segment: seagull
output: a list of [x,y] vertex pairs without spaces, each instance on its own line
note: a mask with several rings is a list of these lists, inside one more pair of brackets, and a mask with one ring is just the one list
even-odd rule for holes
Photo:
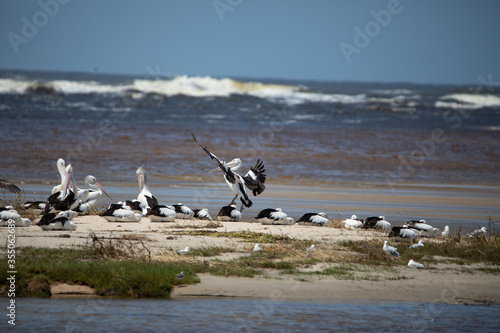
[[417,249],[418,248],[424,247],[424,243],[423,240],[419,240],[419,242],[410,246],[409,248]]
[[232,205],[225,206],[221,208],[217,215],[217,219],[220,221],[238,221],[240,220],[242,215],[240,211],[237,209],[236,204],[232,204]]
[[6,189],[12,193],[19,194],[21,191],[19,187],[12,183],[6,180],[0,179],[0,188]]
[[150,209],[155,206],[158,205],[158,201],[156,197],[150,192],[147,181],[147,176],[146,171],[143,167],[139,167],[136,172],[138,179],[138,183],[140,192],[137,199],[140,203],[140,207],[142,210],[142,216],[146,216]]
[[184,279],[185,275],[183,271],[181,271],[181,273],[175,275],[175,279],[177,280],[181,280]]
[[307,213],[302,216],[297,222],[301,222],[312,223],[315,225],[324,225],[328,223],[329,221],[326,214],[324,212],[321,212],[317,213]]
[[448,225],[447,224],[444,228],[444,231],[442,232],[442,236],[445,236],[446,237],[450,235],[450,230]]
[[197,209],[193,210],[194,216],[196,218],[204,220],[212,220],[212,217],[211,217],[207,208],[202,208],[204,209]]
[[309,255],[313,252],[314,252],[315,248],[315,246],[313,243],[306,251],[307,254],[306,255],[305,259],[307,259]]
[[254,254],[256,252],[262,251],[263,250],[261,246],[260,248],[260,246],[257,242],[257,245],[256,243],[253,249]]
[[184,249],[176,251],[178,252],[176,253],[182,254],[186,253],[190,251],[190,248],[189,247],[185,247]]
[[388,241],[385,241],[383,246],[383,250],[387,253],[392,256],[399,257],[400,257],[400,254],[398,253],[396,248],[388,245]]
[[352,215],[350,219],[346,219],[341,222],[342,225],[347,228],[350,229],[358,228],[362,226],[363,224],[363,220],[359,219],[358,220],[356,215]]
[[408,267],[417,269],[421,269],[424,268],[424,265],[414,261],[411,258],[408,263]]
[[240,211],[243,211],[244,207],[251,207],[253,204],[246,193],[245,187],[252,191],[253,195],[256,196],[264,192],[265,188],[264,184],[266,179],[265,171],[263,163],[259,158],[256,164],[243,177],[235,172],[242,166],[242,162],[240,158],[236,158],[227,163],[221,160],[198,142],[193,133],[192,134],[193,138],[200,148],[204,150],[212,159],[217,161],[220,169],[224,173],[224,177],[228,185],[236,196],[231,201],[232,204],[239,196],[241,203]]
[[487,230],[487,228],[486,227],[482,227],[481,229],[474,230],[472,233],[468,234],[469,239],[470,238],[482,236],[482,237],[486,236]]

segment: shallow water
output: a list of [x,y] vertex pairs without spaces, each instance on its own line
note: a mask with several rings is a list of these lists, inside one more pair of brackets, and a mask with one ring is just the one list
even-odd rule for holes
[[[499,306],[482,306],[364,301],[298,301],[287,300],[282,294],[268,300],[225,299],[153,300],[90,299],[17,299],[17,312],[16,331],[31,332],[157,332],[161,331],[176,332],[330,332],[376,331],[395,332],[421,332],[458,331],[462,332],[495,331],[500,327]],[[5,318],[0,326],[6,328]],[[1,299],[3,304],[8,299]]]

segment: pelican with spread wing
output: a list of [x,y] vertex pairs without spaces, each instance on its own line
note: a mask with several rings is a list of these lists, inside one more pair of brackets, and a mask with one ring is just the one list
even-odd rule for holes
[[263,162],[259,159],[258,160],[254,167],[252,167],[244,177],[235,172],[242,166],[242,162],[240,158],[236,158],[227,163],[221,160],[198,142],[193,133],[192,135],[194,140],[211,158],[217,162],[220,169],[224,174],[224,177],[228,185],[235,194],[235,196],[231,201],[232,204],[239,196],[242,204],[240,210],[241,212],[246,207],[251,207],[253,203],[249,198],[246,192],[246,188],[252,191],[254,196],[260,195],[265,189],[264,183],[266,179],[265,171]]

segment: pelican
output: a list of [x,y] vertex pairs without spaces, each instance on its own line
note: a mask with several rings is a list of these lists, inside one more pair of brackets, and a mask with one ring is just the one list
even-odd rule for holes
[[37,225],[43,230],[65,230],[74,231],[77,229],[77,225],[75,223],[71,222],[69,217],[67,216],[66,212],[60,212],[56,215],[51,213],[44,215]]
[[443,232],[442,231],[442,236],[446,237],[450,235],[450,230],[448,225],[446,225]]
[[44,210],[46,207],[46,202],[42,201],[26,201],[23,205],[24,209],[28,210],[32,210],[34,214],[41,214]]
[[386,221],[384,216],[380,216],[376,217],[367,217],[364,222],[362,226],[362,228],[377,228],[381,229],[385,231],[389,231],[391,228],[391,224],[387,221]]
[[231,205],[225,206],[221,208],[217,215],[217,219],[220,221],[238,221],[240,220],[242,215],[240,211],[239,212],[235,204]]
[[417,269],[421,269],[424,268],[424,265],[421,264],[412,260],[411,258],[410,261],[408,263],[408,267]]
[[142,167],[139,167],[136,172],[138,179],[138,183],[140,192],[137,199],[140,203],[140,207],[142,211],[143,216],[146,216],[150,209],[157,205],[158,205],[158,201],[156,197],[151,193],[148,187],[146,170]]
[[414,229],[408,228],[408,226],[393,226],[391,230],[388,235],[388,237],[397,237],[408,238],[413,239],[419,235],[418,231]]
[[66,198],[69,187],[70,180],[72,185],[72,190],[74,194],[73,202],[70,199],[70,205],[66,210],[75,210],[81,203],[86,201],[89,195],[90,191],[87,189],[83,190],[79,190],[73,172],[72,166],[70,163],[66,168],[67,177],[65,181],[65,185],[63,189],[63,193],[62,194],[63,198]]
[[27,227],[31,224],[31,220],[27,218],[22,218],[20,214],[12,207],[14,206],[7,206],[5,207],[0,207],[0,226],[7,226],[10,224],[14,224],[15,227]]
[[142,214],[134,212],[130,207],[125,205],[121,202],[115,203],[110,205],[107,210],[98,215],[105,219],[109,222],[138,222],[142,219]]
[[160,205],[156,205],[149,211],[148,216],[151,222],[174,222],[176,217],[176,212],[174,207],[172,206]]
[[424,243],[423,240],[419,240],[419,242],[410,246],[409,248],[415,249],[419,248],[424,247]]
[[260,195],[265,189],[264,183],[266,179],[265,171],[263,163],[259,158],[257,163],[243,177],[235,172],[242,166],[242,162],[240,158],[236,158],[227,163],[221,160],[198,142],[193,133],[192,135],[194,140],[212,159],[216,160],[224,175],[226,182],[236,196],[231,201],[232,204],[239,196],[241,203],[240,211],[243,211],[244,207],[251,207],[253,204],[246,193],[245,187],[252,191],[254,196]]
[[281,208],[271,209],[273,208],[269,208],[261,211],[255,218],[260,222],[265,225],[270,224],[274,225],[277,224],[293,224],[293,219],[289,218],[286,213],[283,212]]
[[[53,193],[48,197],[46,206],[44,212],[45,213],[52,211],[59,211],[73,209],[77,207],[79,203],[75,204],[78,191],[78,187],[76,187],[76,192],[74,187],[72,191],[70,188],[70,184],[72,181],[72,165],[70,164],[66,166],[64,174],[65,174],[64,182],[62,188],[58,191]],[[76,181],[74,185],[76,186]]]
[[312,223],[315,225],[324,225],[328,223],[329,221],[326,214],[324,212],[320,212],[318,213],[307,213],[302,216],[297,222]]
[[[85,176],[85,183],[88,188],[89,193],[85,200],[81,202],[77,210],[80,212],[87,212],[90,210],[96,210],[99,203],[103,195],[105,195],[109,198],[112,199],[97,181],[95,177],[91,175]],[[82,195],[84,190],[80,190],[78,194]]]
[[351,229],[360,228],[363,224],[363,220],[361,219],[357,219],[357,217],[356,215],[352,215],[350,219],[346,219],[341,222],[342,225],[346,228]]
[[396,248],[388,245],[388,241],[384,241],[383,250],[388,254],[392,256],[399,257],[400,257],[400,254],[398,253]]
[[56,166],[59,173],[60,174],[61,182],[59,185],[54,186],[51,193],[53,194],[59,192],[63,190],[64,185],[67,175],[66,169],[66,165],[64,159],[60,158],[59,158],[56,163]]
[[19,187],[12,183],[6,180],[0,179],[0,188],[6,189],[12,193],[19,194],[21,191]]
[[204,220],[212,220],[212,217],[211,217],[207,208],[202,208],[204,209],[197,209],[193,210],[194,216],[196,218]]
[[194,212],[188,207],[182,204],[183,203],[179,203],[175,205],[171,205],[174,207],[176,214],[176,218],[181,219],[190,219],[194,216]]

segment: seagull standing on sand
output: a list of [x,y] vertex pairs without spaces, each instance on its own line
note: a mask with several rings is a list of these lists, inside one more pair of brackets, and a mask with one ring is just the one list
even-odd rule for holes
[[239,196],[242,204],[239,211],[243,211],[244,207],[251,207],[253,204],[246,193],[245,187],[252,191],[254,196],[260,195],[265,189],[264,183],[266,179],[265,171],[263,163],[259,158],[256,164],[243,177],[235,172],[242,166],[242,162],[240,158],[236,158],[227,163],[221,160],[198,142],[193,133],[193,138],[200,148],[204,150],[209,155],[211,159],[216,160],[220,169],[224,173],[224,177],[228,185],[236,196],[231,201],[231,205]]
[[253,249],[254,254],[255,253],[263,250],[261,246],[260,248],[260,246],[257,242],[257,245],[256,243]]
[[419,248],[424,247],[424,243],[423,240],[419,240],[419,242],[410,246],[409,248],[415,249]]
[[424,268],[424,265],[414,261],[411,258],[410,261],[408,263],[408,267],[417,269],[421,269]]
[[383,246],[383,250],[388,254],[392,256],[399,257],[400,257],[400,254],[398,253],[396,248],[388,245],[388,241],[385,241]]

